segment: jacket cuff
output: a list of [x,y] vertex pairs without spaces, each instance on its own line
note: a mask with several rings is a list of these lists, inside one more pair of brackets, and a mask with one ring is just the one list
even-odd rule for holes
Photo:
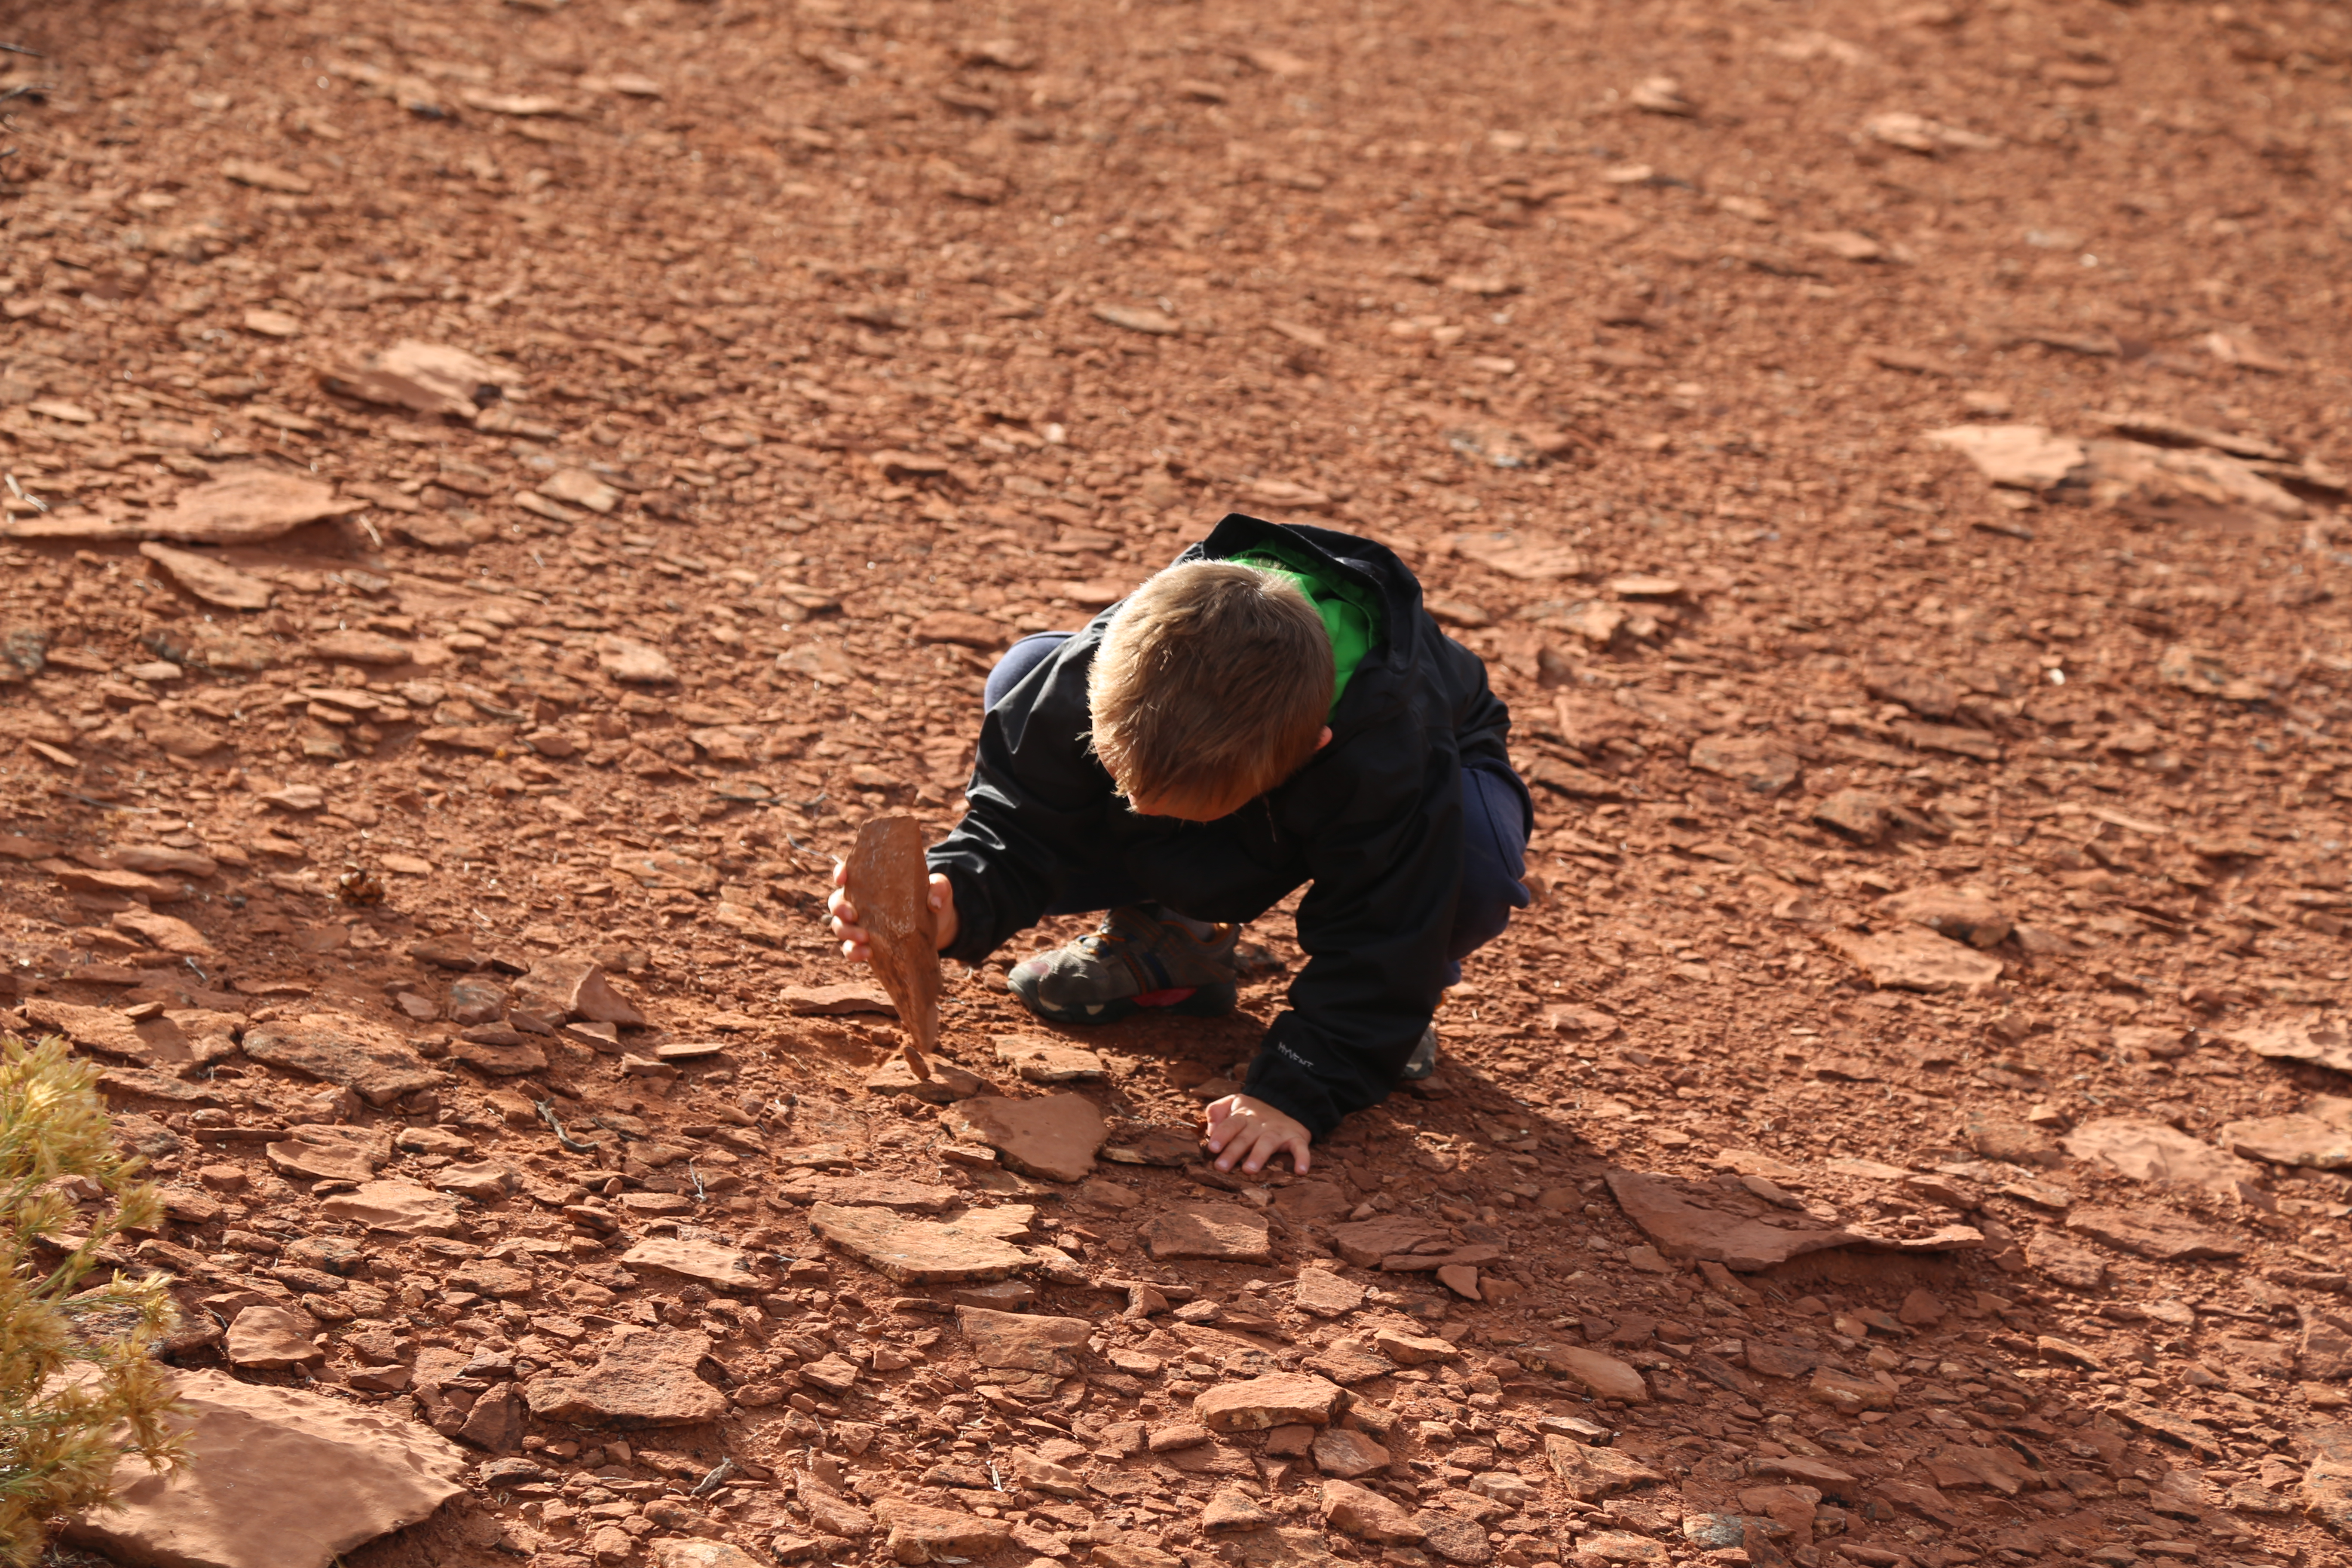
[[1308,1064],[1297,1056],[1278,1034],[1270,1034],[1250,1066],[1242,1092],[1265,1103],[1307,1126],[1315,1140],[1324,1139],[1336,1130],[1346,1112]]

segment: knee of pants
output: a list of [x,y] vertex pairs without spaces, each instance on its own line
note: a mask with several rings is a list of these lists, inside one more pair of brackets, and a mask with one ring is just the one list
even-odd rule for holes
[[983,708],[993,708],[1006,694],[1072,634],[1064,631],[1028,634],[1014,643],[992,668],[983,685]]

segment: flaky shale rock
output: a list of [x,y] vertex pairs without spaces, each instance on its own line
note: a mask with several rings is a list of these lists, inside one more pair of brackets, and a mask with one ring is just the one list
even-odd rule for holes
[[323,1012],[248,1029],[242,1042],[247,1056],[268,1065],[290,1068],[353,1090],[372,1105],[383,1106],[403,1096],[442,1082],[443,1075],[425,1061],[400,1036],[381,1026],[347,1015]]
[[2304,1447],[2312,1457],[2300,1488],[2300,1500],[2307,1515],[2346,1542],[2352,1542],[2352,1425],[2335,1424],[2309,1428],[2301,1434]]
[[614,988],[601,963],[587,953],[567,951],[540,958],[515,985],[515,1005],[528,1011],[551,1014],[560,1019],[585,1020],[629,1027],[644,1027],[646,1016]]
[[456,1446],[418,1423],[318,1394],[242,1383],[224,1373],[195,1370],[173,1374],[174,1391],[185,1408],[177,1421],[189,1447],[184,1466],[168,1476],[151,1472],[142,1459],[126,1459],[116,1471],[118,1510],[91,1512],[68,1523],[64,1538],[131,1568],[321,1568],[369,1540],[424,1520],[461,1491],[467,1458]]
[[1981,1247],[1983,1235],[1970,1226],[1945,1226],[1916,1236],[1851,1225],[1837,1226],[1795,1212],[1778,1223],[1732,1215],[1694,1202],[1673,1180],[1645,1173],[1612,1168],[1604,1177],[1623,1211],[1667,1258],[1714,1262],[1741,1272],[1756,1272],[1812,1252],[1852,1246],[1914,1252],[1944,1251]]
[[1069,1184],[1084,1180],[1093,1170],[1095,1156],[1106,1139],[1107,1127],[1099,1109],[1075,1092],[1028,1100],[981,1097],[961,1101],[941,1112],[941,1125],[960,1141],[982,1143],[996,1149],[1005,1163],[1023,1174]]
[[663,1329],[619,1332],[593,1367],[567,1374],[545,1373],[534,1379],[524,1391],[531,1414],[543,1419],[632,1428],[685,1426],[715,1420],[730,1407],[720,1390],[698,1377],[697,1369],[710,1354],[710,1340],[701,1333]]
[[809,1213],[812,1232],[856,1257],[897,1282],[908,1286],[999,1281],[1029,1266],[1034,1259],[1006,1238],[1027,1232],[1035,1214],[1032,1206],[1013,1205],[971,1211],[948,1221],[912,1219],[886,1209],[817,1203]]

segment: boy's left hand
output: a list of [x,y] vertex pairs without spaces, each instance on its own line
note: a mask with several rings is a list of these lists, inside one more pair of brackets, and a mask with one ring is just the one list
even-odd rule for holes
[[1311,1134],[1304,1125],[1264,1102],[1238,1093],[1213,1102],[1207,1107],[1208,1140],[1218,1169],[1231,1172],[1238,1162],[1245,1173],[1255,1174],[1276,1155],[1288,1151],[1295,1173],[1302,1175],[1309,1170]]

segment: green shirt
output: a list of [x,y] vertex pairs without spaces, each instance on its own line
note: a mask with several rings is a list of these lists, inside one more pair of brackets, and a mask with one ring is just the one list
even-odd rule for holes
[[1331,710],[1335,713],[1349,682],[1379,637],[1382,607],[1378,595],[1316,562],[1311,556],[1274,544],[1265,544],[1235,558],[1236,562],[1286,579],[1301,591],[1322,617],[1332,645],[1336,679]]

